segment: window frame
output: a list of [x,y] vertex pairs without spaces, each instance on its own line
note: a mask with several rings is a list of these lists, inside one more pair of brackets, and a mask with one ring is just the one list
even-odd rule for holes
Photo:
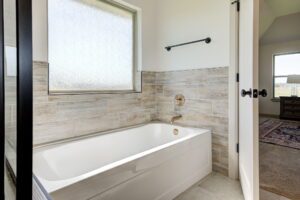
[[300,54],[300,51],[295,51],[297,52],[292,51],[294,52],[277,53],[273,54],[272,59],[272,75],[273,87],[272,85],[273,93],[273,97],[272,99],[276,101],[280,100],[280,97],[275,97],[275,79],[278,78],[288,77],[288,75],[279,76],[275,76],[275,58],[276,56],[289,55],[296,54]]
[[[131,90],[73,90],[68,90],[60,91],[50,90],[50,64],[48,61],[48,95],[73,95],[96,94],[119,94],[138,93],[142,93],[142,17],[142,12],[141,8],[135,6],[121,0],[97,0],[115,7],[133,13],[133,35],[132,33],[133,41],[133,60],[132,73],[133,71],[132,83],[133,89]],[[49,9],[49,1],[52,0],[47,0],[47,30],[49,29],[49,17],[48,13]],[[47,50],[48,50],[47,55],[49,61],[49,32],[47,31]]]

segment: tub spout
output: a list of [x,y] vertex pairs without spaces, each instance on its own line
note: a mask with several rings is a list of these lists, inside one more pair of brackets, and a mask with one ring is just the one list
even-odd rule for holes
[[175,115],[177,116],[173,116],[171,119],[170,123],[172,124],[177,120],[181,119],[182,117],[182,115]]

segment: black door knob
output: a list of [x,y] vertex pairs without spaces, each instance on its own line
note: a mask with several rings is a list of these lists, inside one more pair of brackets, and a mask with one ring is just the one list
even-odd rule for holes
[[245,89],[241,90],[241,96],[244,97],[248,95],[250,96],[248,97],[252,97],[252,90],[251,87],[248,91],[244,90]]
[[261,89],[263,90],[259,91],[256,89],[254,89],[253,92],[253,97],[256,98],[260,95],[260,96],[265,97],[267,96],[267,90],[265,89]]
[[267,97],[267,91],[268,90],[264,89],[260,91],[259,90],[259,95],[263,97]]

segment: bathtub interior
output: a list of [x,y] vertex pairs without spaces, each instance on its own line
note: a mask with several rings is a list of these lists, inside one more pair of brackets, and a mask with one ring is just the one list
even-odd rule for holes
[[[194,136],[204,131],[200,129],[195,129],[169,125],[165,124],[155,123],[113,133],[101,135],[80,140],[72,141],[64,143],[42,147],[34,150],[34,172],[36,176],[43,180],[50,181],[58,181],[75,178],[87,174],[97,170],[97,173],[104,171],[131,160],[176,143]],[[179,130],[177,135],[173,133],[174,129]]]

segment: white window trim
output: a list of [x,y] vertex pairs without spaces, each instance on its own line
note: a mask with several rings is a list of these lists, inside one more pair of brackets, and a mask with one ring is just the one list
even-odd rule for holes
[[275,102],[278,102],[280,98],[279,97],[275,97],[275,78],[286,77],[289,75],[281,75],[275,76],[275,58],[276,56],[287,55],[296,54],[300,54],[300,52],[296,51],[297,52],[288,52],[280,53],[276,53],[272,55],[272,82],[273,82],[272,86],[273,96],[271,100]]
[[[133,48],[133,57],[134,55],[133,62],[133,90],[82,90],[78,91],[74,90],[67,91],[50,91],[50,81],[49,77],[50,69],[50,63],[48,63],[48,95],[72,95],[95,94],[117,94],[138,93],[142,93],[142,10],[138,7],[121,0],[99,0],[105,2],[124,9],[133,13],[134,15],[134,32],[133,39],[134,43]],[[49,59],[49,43],[48,30],[47,32],[47,47],[48,61]],[[49,0],[47,0],[47,31],[49,26],[48,11],[48,5]]]

